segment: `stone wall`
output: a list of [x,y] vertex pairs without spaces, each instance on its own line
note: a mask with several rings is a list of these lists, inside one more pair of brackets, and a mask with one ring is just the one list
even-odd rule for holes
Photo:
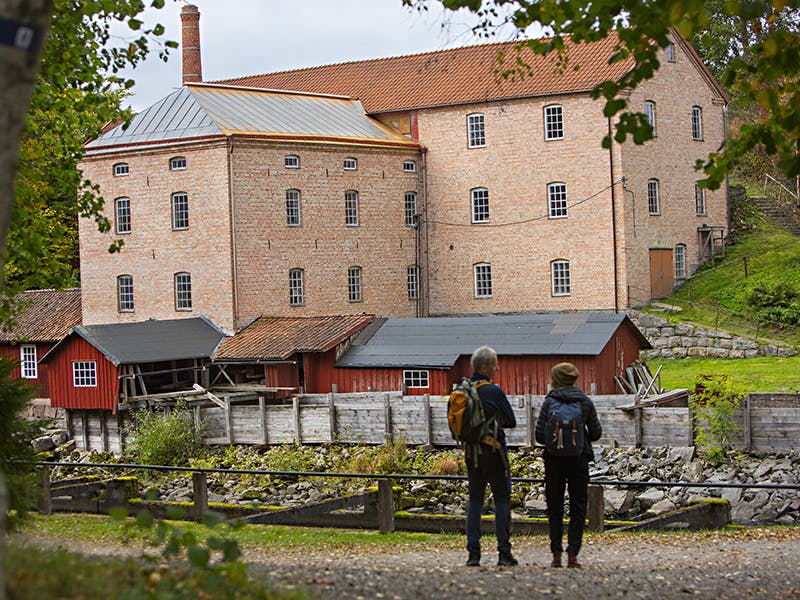
[[732,335],[724,331],[707,329],[684,323],[674,323],[665,318],[630,309],[627,314],[645,336],[654,349],[640,352],[642,357],[686,358],[703,357],[730,358],[750,358],[758,356],[791,356],[797,354],[793,349],[772,344],[761,344],[752,340]]

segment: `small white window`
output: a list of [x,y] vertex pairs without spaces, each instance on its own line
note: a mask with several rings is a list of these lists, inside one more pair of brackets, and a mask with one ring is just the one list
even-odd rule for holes
[[468,148],[484,147],[486,144],[484,115],[479,113],[475,114],[471,114],[467,116],[468,142]]
[[347,171],[353,171],[357,170],[357,159],[352,157],[348,157],[344,159],[343,169]]
[[96,361],[75,361],[72,363],[73,369],[73,383],[74,387],[97,387],[96,365]]
[[671,43],[666,46],[665,50],[666,58],[668,62],[675,62],[675,53],[674,44]]
[[561,105],[549,105],[544,108],[544,121],[545,141],[564,139],[563,109]]
[[117,234],[126,234],[131,233],[131,208],[130,199],[124,197],[115,199],[115,229]]
[[191,274],[184,272],[176,273],[174,277],[175,291],[175,306],[177,311],[187,311],[192,310],[192,293]]
[[488,298],[492,297],[492,287],[491,264],[479,263],[474,266],[474,274],[475,296],[477,298]]
[[675,264],[675,275],[676,279],[686,279],[686,248],[684,244],[678,244],[675,248],[674,258]]
[[703,140],[702,115],[702,108],[698,106],[693,106],[691,112],[692,140]]
[[362,271],[361,267],[350,267],[348,270],[348,298],[350,302],[362,302],[362,279],[361,277]]
[[404,370],[403,374],[404,384],[404,388],[430,388],[429,379],[429,370]]
[[299,306],[304,304],[304,282],[303,271],[300,269],[292,269],[289,273],[289,281],[290,305],[295,306]]
[[286,195],[286,203],[287,225],[290,226],[301,226],[301,216],[300,191],[295,189],[287,190]]
[[409,300],[417,300],[419,297],[419,271],[417,265],[412,265],[407,268],[407,287]]
[[189,216],[188,195],[184,192],[173,193],[171,200],[172,220],[172,229],[175,230],[189,229]]
[[412,160],[408,160],[403,162],[403,171],[406,172],[412,173],[416,172],[416,162]]
[[186,157],[178,156],[179,157],[174,157],[170,159],[170,170],[176,171],[179,170],[185,170],[187,167],[187,162]]
[[299,156],[295,155],[286,155],[285,158],[285,168],[296,169],[300,169],[300,161]]
[[660,214],[660,204],[659,181],[656,179],[649,179],[647,185],[648,211],[650,215],[656,215]]
[[134,310],[134,296],[133,277],[130,275],[120,275],[117,279],[118,310],[121,312],[130,312]]
[[547,185],[548,205],[548,213],[550,218],[567,218],[567,199],[566,184],[562,182],[555,182]]
[[406,226],[416,226],[417,202],[417,196],[415,192],[405,192],[405,222]]
[[477,188],[472,190],[471,191],[471,205],[472,223],[483,223],[489,221],[489,196],[487,188]]
[[346,226],[359,226],[359,211],[358,192],[353,190],[349,190],[345,192],[345,208]]
[[651,101],[644,101],[644,113],[646,117],[647,121],[650,126],[654,137],[656,134],[656,106],[655,102]]
[[571,294],[570,267],[569,262],[564,260],[556,260],[551,263],[552,291],[552,296],[565,296]]
[[37,349],[35,345],[29,345],[27,344],[20,347],[20,360],[21,374],[22,378],[31,379],[35,379],[38,377],[37,362]]
[[695,184],[696,214],[699,216],[706,215],[706,209],[705,188],[701,188],[698,184]]
[[113,170],[114,176],[127,176],[129,173],[129,167],[128,163],[118,163],[114,165]]

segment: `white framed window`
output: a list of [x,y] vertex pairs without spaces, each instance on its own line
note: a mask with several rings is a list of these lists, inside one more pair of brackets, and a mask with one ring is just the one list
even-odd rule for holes
[[407,288],[409,300],[417,300],[419,297],[419,268],[415,265],[407,266]]
[[20,366],[22,378],[29,379],[35,379],[38,377],[37,358],[37,349],[35,345],[29,344],[25,344],[20,347]]
[[692,138],[694,140],[703,140],[702,115],[702,108],[698,106],[693,106],[691,110],[691,116]]
[[644,113],[646,117],[647,121],[650,126],[654,137],[656,134],[656,105],[654,101],[648,100],[644,102]]
[[665,50],[666,58],[668,62],[674,62],[676,61],[675,56],[675,51],[674,44],[671,43],[666,46]]
[[129,173],[129,163],[116,163],[113,167],[113,173],[115,177],[122,176],[127,176]]
[[568,261],[564,260],[556,260],[551,263],[552,296],[565,296],[571,294],[570,265]]
[[186,157],[182,156],[178,156],[170,159],[170,170],[174,171],[183,170],[187,169],[187,162]]
[[362,302],[362,271],[361,267],[356,266],[348,268],[348,298],[350,302]]
[[404,388],[430,388],[429,370],[404,370],[403,373]]
[[564,133],[563,110],[562,105],[549,105],[544,107],[544,132],[546,141],[555,140],[560,140],[564,138]]
[[357,170],[357,159],[353,157],[346,157],[343,162],[343,166],[344,170],[349,171],[353,171]]
[[115,230],[117,234],[127,234],[131,233],[131,208],[130,199],[126,197],[123,197],[115,199]]
[[674,253],[675,271],[675,279],[685,279],[687,275],[686,268],[686,246],[683,244],[676,244]]
[[567,218],[567,199],[566,184],[562,182],[547,183],[548,211],[549,218]]
[[74,387],[97,387],[96,361],[73,361],[72,365],[73,377],[73,383]]
[[290,305],[295,306],[300,306],[304,304],[304,272],[300,269],[292,269],[289,273],[289,283]]
[[121,275],[117,277],[117,287],[118,309],[121,312],[130,312],[134,310],[134,296],[133,277],[130,275]]
[[175,230],[189,229],[189,217],[188,194],[184,192],[173,193],[171,199],[172,223],[172,229]]
[[699,216],[706,215],[706,207],[705,188],[701,188],[698,184],[695,184],[696,214]]
[[476,188],[471,190],[471,207],[472,223],[483,223],[489,221],[489,198],[488,189],[484,188]]
[[405,172],[412,173],[416,172],[416,162],[412,160],[408,160],[403,162],[403,171]]
[[485,121],[483,113],[467,114],[468,147],[471,148],[483,147],[486,145],[485,126]]
[[300,191],[296,189],[291,189],[286,191],[286,203],[287,225],[290,226],[301,226],[301,214]]
[[187,311],[192,310],[192,292],[191,275],[186,272],[179,272],[174,275],[175,299],[175,308],[179,311]]
[[475,298],[488,298],[492,297],[492,284],[491,265],[487,263],[479,263],[474,266],[474,278]]
[[650,215],[656,215],[660,214],[660,198],[659,181],[656,179],[648,179],[647,185],[648,211]]
[[347,226],[359,226],[359,211],[358,192],[354,190],[349,190],[345,192],[345,218]]
[[284,164],[285,168],[292,169],[300,169],[300,161],[299,156],[295,155],[287,155],[284,160]]
[[417,202],[417,196],[416,192],[405,192],[405,226],[416,226]]

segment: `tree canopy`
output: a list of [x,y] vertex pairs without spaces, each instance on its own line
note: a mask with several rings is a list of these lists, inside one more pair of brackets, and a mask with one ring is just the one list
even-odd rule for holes
[[[797,152],[800,139],[800,69],[799,0],[624,0],[403,0],[404,4],[423,10],[433,1],[452,11],[468,10],[479,17],[478,31],[489,37],[504,26],[511,25],[520,33],[535,25],[553,37],[540,40],[520,40],[538,54],[564,53],[566,36],[577,43],[597,41],[616,30],[619,41],[613,61],[635,58],[635,66],[618,80],[604,81],[595,88],[593,96],[605,98],[605,115],[618,117],[613,139],[621,143],[630,135],[638,144],[653,136],[643,115],[630,112],[622,93],[653,77],[659,66],[658,50],[670,44],[670,35],[673,30],[694,41],[720,82],[739,102],[760,107],[758,118],[741,124],[724,146],[696,165],[708,176],[704,184],[713,189],[719,187],[734,166],[757,147],[776,157],[778,165],[788,177],[800,176],[800,157]],[[605,148],[611,145],[611,136],[603,140]],[[515,71],[513,67],[503,73],[506,77]]]

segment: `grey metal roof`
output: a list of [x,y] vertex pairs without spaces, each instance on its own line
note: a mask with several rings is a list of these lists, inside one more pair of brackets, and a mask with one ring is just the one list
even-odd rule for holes
[[364,335],[356,338],[352,346],[336,363],[336,367],[451,367],[461,355],[470,355],[478,346],[487,345],[493,348],[501,355],[598,355],[622,324],[632,328],[642,347],[650,347],[648,342],[626,315],[610,313],[550,313],[545,314],[469,317],[427,318],[393,318],[374,324],[376,329],[365,330]]
[[393,132],[378,121],[367,116],[360,102],[343,97],[271,90],[248,89],[217,85],[193,84],[179,89],[134,117],[127,126],[118,125],[85,145],[87,155],[116,151],[131,145],[153,145],[234,134],[285,136],[319,138],[343,138],[357,140],[378,140],[409,143],[407,138]]
[[142,322],[77,326],[72,330],[101,351],[114,365],[129,364],[210,357],[225,335],[206,318],[195,318],[155,321],[151,320]]

